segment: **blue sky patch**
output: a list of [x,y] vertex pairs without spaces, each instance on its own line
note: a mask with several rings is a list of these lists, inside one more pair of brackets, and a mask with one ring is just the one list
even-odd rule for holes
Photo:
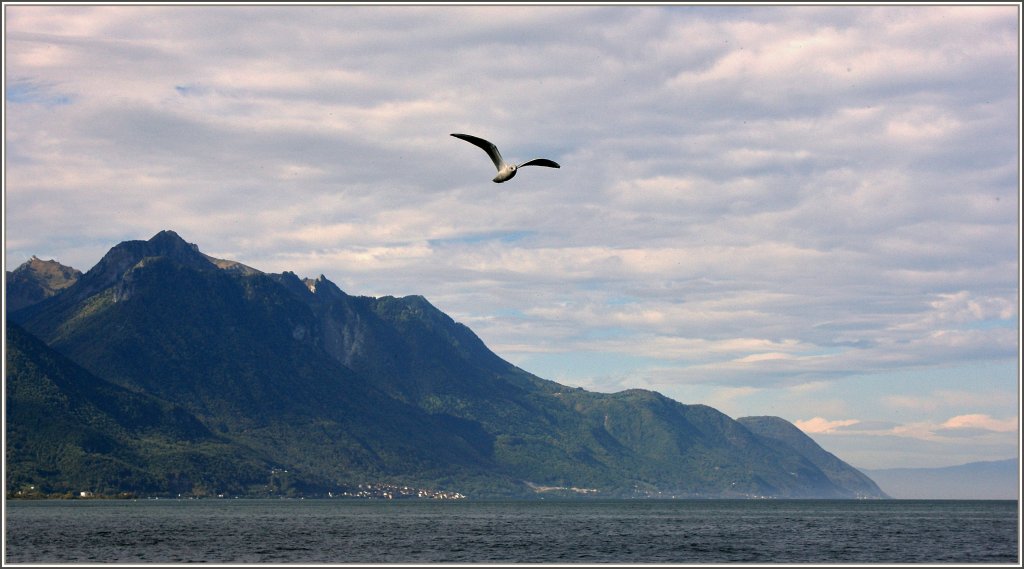
[[53,92],[46,88],[30,82],[15,82],[7,85],[5,91],[5,97],[7,102],[14,104],[41,104],[47,106],[58,106],[71,104],[72,100],[69,96],[62,94]]
[[495,241],[503,243],[510,243],[522,240],[534,234],[532,231],[493,231],[495,232],[471,233],[454,237],[436,239],[432,239],[427,242],[432,246],[440,246],[456,244],[477,244],[490,241]]

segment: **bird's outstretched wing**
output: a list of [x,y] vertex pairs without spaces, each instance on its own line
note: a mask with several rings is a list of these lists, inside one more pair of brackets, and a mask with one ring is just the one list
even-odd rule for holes
[[452,133],[451,136],[467,141],[483,149],[489,156],[498,170],[501,170],[506,164],[496,146],[492,143],[481,138],[465,134]]
[[519,167],[528,166],[542,166],[554,168],[560,168],[559,164],[551,160],[542,158],[539,158],[530,160],[519,165]]

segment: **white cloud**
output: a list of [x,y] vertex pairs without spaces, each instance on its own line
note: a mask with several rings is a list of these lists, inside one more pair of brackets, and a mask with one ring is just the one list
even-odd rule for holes
[[979,429],[987,431],[1002,432],[1016,432],[1018,427],[1018,422],[1016,418],[1006,419],[996,419],[984,414],[970,414],[953,417],[943,423],[941,427],[945,429]]
[[794,421],[794,424],[803,431],[808,434],[829,433],[834,432],[837,428],[855,425],[860,422],[856,419],[830,420],[820,417],[816,417],[806,420],[800,420]]

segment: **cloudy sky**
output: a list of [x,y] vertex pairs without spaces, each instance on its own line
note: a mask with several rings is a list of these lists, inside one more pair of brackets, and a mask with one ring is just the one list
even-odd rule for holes
[[[5,4],[5,265],[9,271],[34,255],[87,270],[114,244],[171,229],[213,256],[232,259],[264,271],[326,276],[351,295],[420,295],[473,330],[500,356],[542,377],[596,391],[652,389],[685,403],[707,403],[731,416],[774,415],[789,419],[842,459],[862,468],[941,466],[1018,456],[1020,288],[1019,5],[961,6],[423,6],[285,5],[71,6]],[[462,132],[493,140],[507,159],[553,158],[562,168],[525,168],[507,184],[491,183],[495,169],[483,151],[448,134]]]

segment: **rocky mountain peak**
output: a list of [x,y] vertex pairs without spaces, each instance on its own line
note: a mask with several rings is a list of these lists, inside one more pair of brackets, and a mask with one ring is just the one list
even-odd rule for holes
[[173,231],[165,230],[158,233],[147,241],[136,240],[124,241],[110,249],[106,255],[91,269],[82,278],[87,294],[106,288],[116,282],[130,269],[148,257],[165,257],[194,268],[213,268],[217,266],[200,252],[196,245],[188,243]]
[[62,288],[70,285],[82,275],[81,271],[62,264],[53,259],[49,260],[42,260],[34,255],[30,259],[8,274],[31,274],[42,280],[49,282],[56,288]]
[[307,278],[302,280],[311,293],[319,297],[327,299],[332,299],[341,298],[347,296],[337,285],[321,274],[318,278],[314,279]]
[[14,311],[46,299],[75,284],[82,275],[81,271],[64,265],[54,260],[42,260],[33,255],[31,259],[25,262],[13,271],[8,271],[6,287],[8,311]]

